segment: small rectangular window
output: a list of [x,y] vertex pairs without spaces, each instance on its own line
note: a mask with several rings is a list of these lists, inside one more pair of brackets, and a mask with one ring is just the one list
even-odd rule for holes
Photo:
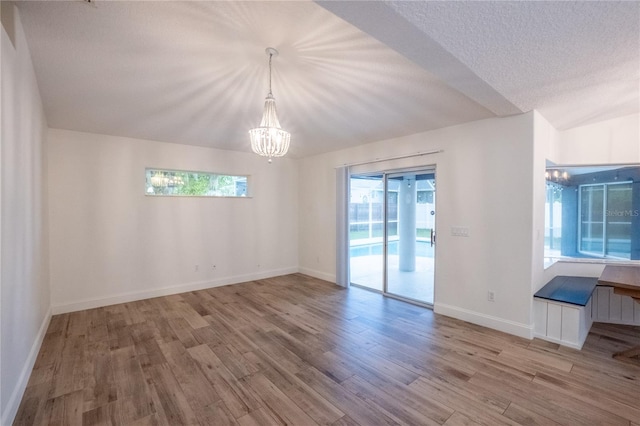
[[145,185],[145,194],[151,196],[190,196],[213,197],[246,197],[248,194],[248,176],[219,174],[206,172],[184,171],[147,168],[145,171],[146,180]]

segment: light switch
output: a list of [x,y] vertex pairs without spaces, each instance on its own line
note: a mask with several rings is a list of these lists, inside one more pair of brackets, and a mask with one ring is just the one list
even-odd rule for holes
[[456,227],[451,227],[451,235],[454,236],[465,237],[469,237],[469,229],[468,227],[464,227],[454,226]]

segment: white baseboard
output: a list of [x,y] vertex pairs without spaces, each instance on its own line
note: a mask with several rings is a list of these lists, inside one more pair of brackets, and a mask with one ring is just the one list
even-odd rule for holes
[[124,293],[106,297],[91,299],[87,299],[61,304],[53,305],[52,310],[54,315],[78,311],[146,299],[216,287],[240,283],[300,272],[297,267],[291,267],[276,270],[264,271],[257,273],[233,276],[213,280],[199,281],[164,287],[155,289]]
[[594,318],[593,321],[595,323],[614,324],[619,325],[640,326],[640,322],[636,321],[625,320],[611,319]]
[[458,307],[436,302],[434,305],[434,312],[440,314],[448,316],[472,323],[531,340],[533,337],[533,325],[529,325],[515,322],[492,316],[468,310]]
[[586,336],[585,338],[582,342],[581,344],[577,344],[557,339],[544,335],[536,333],[534,333],[534,337],[543,340],[561,345],[567,347],[579,350],[581,350],[586,340]]
[[19,378],[7,403],[5,410],[2,414],[0,421],[0,425],[11,425],[15,419],[21,401],[25,391],[33,368],[48,328],[52,315],[52,310],[50,306],[45,315],[27,358],[20,373]]
[[334,283],[336,283],[336,278],[335,274],[329,274],[319,271],[308,268],[300,267],[299,270],[300,273],[316,278]]

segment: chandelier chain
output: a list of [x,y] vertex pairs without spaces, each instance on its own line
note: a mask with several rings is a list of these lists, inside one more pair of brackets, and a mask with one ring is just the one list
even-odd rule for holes
[[273,53],[270,53],[269,56],[269,95],[272,95],[271,81],[272,79],[272,61]]

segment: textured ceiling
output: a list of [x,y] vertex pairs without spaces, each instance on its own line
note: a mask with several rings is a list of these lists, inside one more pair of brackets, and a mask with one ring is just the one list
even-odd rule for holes
[[[374,36],[499,115],[538,109],[557,129],[565,129],[638,112],[640,99],[640,1],[394,1],[374,3],[366,2],[339,1],[319,3]],[[384,22],[395,22],[391,29]],[[454,58],[448,61],[445,55]]]
[[[525,112],[536,108],[558,128],[564,129],[583,124],[588,121],[638,112],[638,102],[640,55],[640,2],[566,2],[562,1],[542,2],[525,2],[479,2],[468,4],[421,3],[422,9],[417,11],[412,2],[395,2],[391,5],[401,14],[456,56],[479,76]],[[452,27],[457,31],[445,31]]]
[[267,45],[277,48],[281,53],[274,61],[273,90],[283,128],[292,133],[291,155],[299,157],[494,116],[537,109],[559,129],[638,112],[640,17],[638,2],[513,2],[108,2],[18,2],[50,127],[236,150],[250,151],[247,130],[258,125],[267,88]]

